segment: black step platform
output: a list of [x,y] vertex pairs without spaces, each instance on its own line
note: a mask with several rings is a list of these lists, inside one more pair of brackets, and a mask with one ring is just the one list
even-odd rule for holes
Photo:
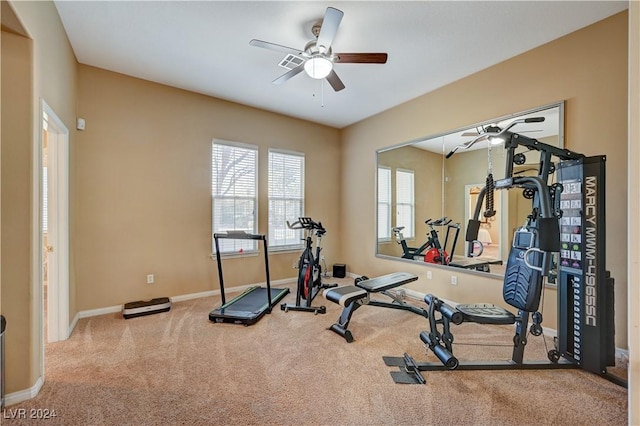
[[167,297],[150,299],[152,300],[130,302],[123,305],[123,318],[127,319],[152,314],[169,311],[171,307],[171,300]]

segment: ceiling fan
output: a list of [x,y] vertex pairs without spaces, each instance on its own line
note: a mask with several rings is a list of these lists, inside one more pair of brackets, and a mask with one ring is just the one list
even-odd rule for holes
[[341,91],[345,86],[332,67],[336,63],[360,63],[383,64],[387,61],[387,53],[333,53],[331,47],[344,13],[336,8],[328,7],[322,20],[315,24],[311,29],[315,39],[308,42],[302,50],[260,40],[252,39],[249,44],[253,46],[272,50],[292,55],[288,62],[294,66],[287,72],[274,80],[273,84],[282,84],[304,70],[309,76],[315,79],[326,79],[335,91]]

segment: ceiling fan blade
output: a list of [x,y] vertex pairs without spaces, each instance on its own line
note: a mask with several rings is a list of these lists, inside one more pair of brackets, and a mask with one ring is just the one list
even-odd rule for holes
[[286,46],[255,39],[253,39],[248,43],[252,46],[259,47],[280,52],[287,53],[299,56],[303,53],[301,50],[292,48]]
[[339,63],[368,63],[383,64],[387,62],[388,53],[338,53],[334,62]]
[[285,82],[290,79],[304,70],[304,65],[305,61],[298,66],[290,70],[284,74],[272,81],[273,84],[279,85]]
[[334,70],[332,70],[328,76],[327,75],[326,79],[335,91],[337,92],[344,89],[345,87],[344,83],[343,83]]
[[324,46],[324,52],[328,51],[337,32],[340,23],[344,14],[342,11],[331,7],[328,7],[325,13],[319,35],[318,36],[316,46]]

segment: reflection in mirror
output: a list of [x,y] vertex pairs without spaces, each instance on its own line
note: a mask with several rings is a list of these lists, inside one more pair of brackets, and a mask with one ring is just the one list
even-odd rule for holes
[[[494,191],[493,214],[482,215],[477,241],[472,243],[465,241],[468,220],[473,217],[478,195],[485,186],[490,173],[495,181],[504,177],[506,156],[503,141],[484,139],[465,147],[493,126],[503,129],[518,118],[544,117],[544,121],[517,124],[509,131],[522,134],[546,144],[563,147],[563,103],[557,103],[484,122],[449,132],[377,151],[377,255],[405,259],[410,261],[462,268],[502,275],[516,228],[524,224],[531,211],[531,201],[523,197],[522,190]],[[522,175],[537,174],[539,157],[537,152],[528,153],[523,147],[516,152],[523,153],[513,171]],[[480,211],[485,212],[487,206],[482,205]],[[446,156],[454,150],[455,155]]]

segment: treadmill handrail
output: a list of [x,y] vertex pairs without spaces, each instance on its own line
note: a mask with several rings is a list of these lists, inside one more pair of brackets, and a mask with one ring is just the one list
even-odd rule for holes
[[262,240],[266,240],[266,236],[263,234],[250,234],[243,230],[229,230],[224,232],[218,233],[214,233],[214,238],[219,239],[217,238],[228,239],[245,239]]
[[257,239],[263,241],[264,251],[264,256],[266,279],[267,295],[269,308],[272,304],[270,280],[270,275],[268,257],[268,246],[265,234],[248,234],[243,231],[230,232],[228,231],[225,233],[214,233],[214,237],[216,256],[216,260],[218,269],[219,283],[220,288],[222,305],[226,303],[225,291],[223,281],[222,265],[219,245],[218,241],[220,238],[235,239]]

